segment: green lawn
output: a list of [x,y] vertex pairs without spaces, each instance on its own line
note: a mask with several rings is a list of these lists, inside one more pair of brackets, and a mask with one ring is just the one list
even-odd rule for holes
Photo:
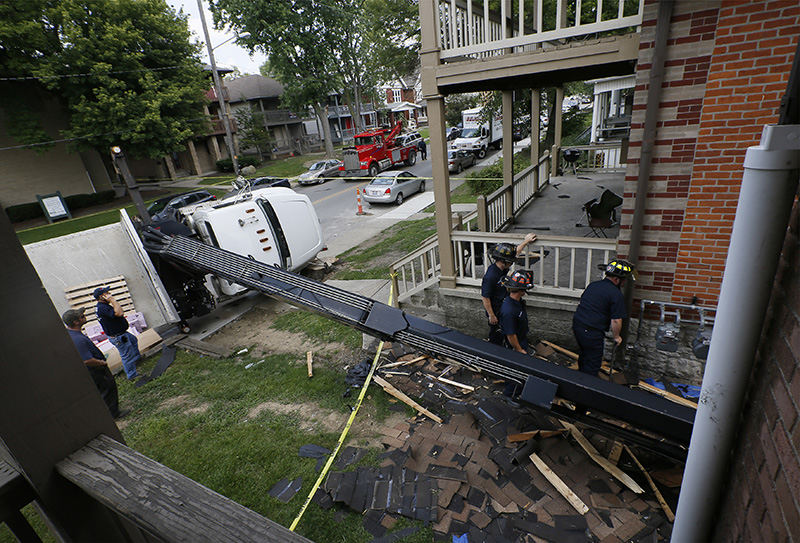
[[[293,157],[283,158],[265,162],[257,168],[256,172],[252,177],[268,176],[286,178],[294,177],[306,171],[310,164],[324,157],[324,153],[311,153]],[[204,178],[200,183],[204,185],[210,185],[229,184],[234,177],[234,174],[220,174],[222,175],[212,177]]]
[[[174,362],[162,377],[138,389],[124,379],[118,379],[121,406],[133,410],[122,422],[122,432],[128,446],[288,528],[317,478],[316,460],[298,457],[300,445],[315,444],[333,449],[357,395],[356,391],[345,399],[344,370],[322,352],[315,353],[313,378],[308,378],[304,353],[255,356],[245,355],[216,360],[179,350]],[[311,502],[296,531],[314,541],[352,543],[368,542],[374,538],[363,528],[361,514],[339,506],[327,511]],[[356,420],[368,416],[381,421],[389,412],[389,398],[382,390],[370,388]],[[302,478],[302,489],[286,505],[269,496],[268,491],[283,477],[291,479]],[[306,322],[297,330],[312,335],[320,324],[303,311],[292,311],[293,315]],[[405,541],[416,542],[432,541],[432,531],[420,523],[421,531]],[[372,449],[360,465],[378,465],[380,449]],[[0,543],[10,543],[15,540],[5,525],[0,527]],[[41,521],[29,508],[26,512],[39,532],[44,528]],[[148,373],[157,360],[157,356],[144,361],[139,372]],[[342,424],[333,428],[329,421],[331,413],[338,414]],[[353,351],[354,361],[360,358],[359,351]],[[404,520],[394,530],[411,523]],[[340,339],[350,343],[345,333]],[[314,415],[323,414],[315,422]]]
[[[130,217],[138,213],[134,204],[116,208],[84,216],[35,227],[17,232],[17,237],[23,245],[58,237],[119,222],[119,210],[124,207]],[[226,191],[215,189],[209,189],[210,192],[218,197],[226,193]],[[172,193],[185,192],[187,189],[172,189]],[[152,198],[145,201],[147,204],[158,198]]]

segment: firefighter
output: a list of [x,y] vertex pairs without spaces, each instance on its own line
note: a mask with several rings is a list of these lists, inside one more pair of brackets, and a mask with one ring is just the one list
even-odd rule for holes
[[[533,287],[533,271],[522,269],[514,271],[510,276],[504,276],[501,281],[502,286],[508,291],[508,295],[503,301],[499,314],[499,325],[506,347],[523,354],[528,354],[528,342],[527,337],[529,329],[528,318],[525,301],[523,299],[525,293]],[[504,393],[513,405],[513,399],[518,393],[518,383],[511,381],[506,381]]]
[[536,240],[536,234],[529,233],[519,245],[515,248],[512,244],[506,243],[497,244],[491,251],[491,257],[496,261],[488,267],[482,281],[481,292],[482,302],[488,319],[489,331],[488,340],[492,343],[499,345],[503,344],[504,339],[499,330],[498,317],[502,302],[508,292],[500,285],[500,281],[506,276],[515,259],[524,249],[528,245]]
[[635,278],[635,268],[630,262],[620,259],[614,259],[604,266],[604,279],[590,283],[584,291],[573,317],[573,332],[580,348],[579,359],[579,371],[596,377],[602,365],[605,333],[610,326],[616,346],[622,342],[621,336],[622,322],[627,316],[624,297],[620,290],[629,276]]

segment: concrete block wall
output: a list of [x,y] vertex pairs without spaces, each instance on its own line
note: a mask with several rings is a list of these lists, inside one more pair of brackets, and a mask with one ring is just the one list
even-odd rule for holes
[[723,497],[713,540],[721,542],[758,541],[800,541],[800,283],[796,271],[800,265],[800,222],[796,203],[791,222],[784,244],[778,276],[774,284],[768,316],[752,376],[748,404],[744,412],[737,448],[733,452],[728,488],[720,492]]

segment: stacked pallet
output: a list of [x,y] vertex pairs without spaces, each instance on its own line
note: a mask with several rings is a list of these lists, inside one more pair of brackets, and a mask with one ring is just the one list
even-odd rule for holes
[[131,295],[124,276],[120,275],[111,278],[98,280],[70,287],[65,290],[65,296],[70,308],[77,309],[83,309],[87,320],[87,327],[97,322],[97,317],[95,309],[97,302],[93,296],[93,291],[99,287],[110,287],[110,292],[121,305],[126,316],[136,312]]

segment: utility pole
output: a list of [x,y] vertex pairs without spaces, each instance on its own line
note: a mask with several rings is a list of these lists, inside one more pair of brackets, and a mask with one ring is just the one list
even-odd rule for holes
[[149,225],[151,221],[143,200],[139,191],[139,187],[134,178],[130,170],[125,156],[122,150],[118,145],[111,148],[112,160],[115,166],[122,176],[132,200],[136,207],[140,217],[145,225]]
[[212,75],[221,113],[221,117],[226,135],[226,142],[232,162],[235,175],[239,177],[239,169],[238,160],[235,151],[231,127],[225,98],[217,69],[206,21],[203,7],[202,0],[197,0],[198,7],[205,38],[206,45],[212,70]]

